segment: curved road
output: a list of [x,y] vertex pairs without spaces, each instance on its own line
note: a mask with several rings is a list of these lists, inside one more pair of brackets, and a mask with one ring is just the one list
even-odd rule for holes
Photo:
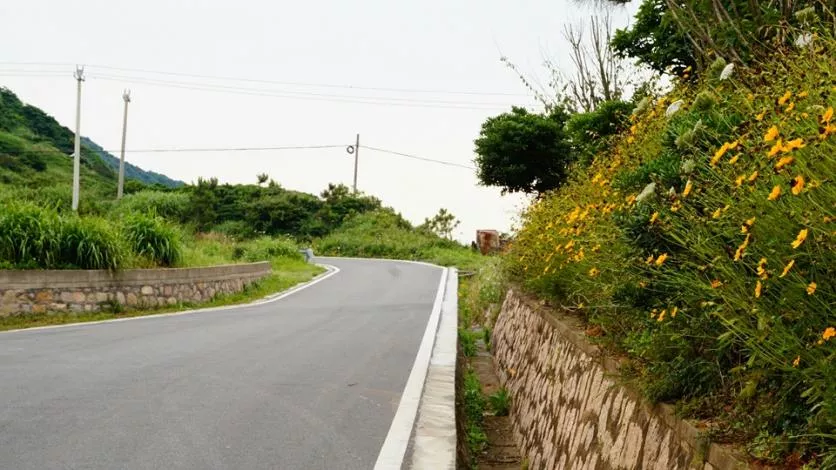
[[420,343],[440,283],[441,268],[397,262],[325,259],[342,271],[318,283],[275,302],[226,310],[36,330],[0,333],[0,469],[371,469],[388,431]]

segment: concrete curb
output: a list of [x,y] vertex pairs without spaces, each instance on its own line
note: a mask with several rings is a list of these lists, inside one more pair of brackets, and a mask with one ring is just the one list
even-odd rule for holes
[[[425,388],[435,354],[435,346],[441,323],[443,307],[445,303],[445,293],[448,288],[450,280],[455,274],[455,270],[436,266],[426,263],[416,263],[440,268],[442,270],[438,288],[432,310],[417,354],[411,371],[403,392],[394,418],[374,466],[374,470],[399,470],[403,468],[410,449],[414,449],[415,441],[418,435],[414,433],[420,408],[425,401],[424,396]],[[454,434],[455,432],[455,419],[452,423]],[[457,333],[454,324],[453,335]],[[455,449],[455,434],[454,435],[454,451]]]
[[456,427],[455,382],[457,346],[457,335],[458,281],[456,269],[450,267],[441,313],[441,317],[418,412],[418,417],[413,436],[411,461],[403,466],[409,469],[445,469],[454,470],[456,466],[456,448],[457,444]]

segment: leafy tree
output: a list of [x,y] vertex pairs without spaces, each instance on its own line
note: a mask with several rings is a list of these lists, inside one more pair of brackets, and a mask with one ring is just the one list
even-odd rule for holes
[[197,183],[192,189],[191,202],[192,210],[198,230],[208,230],[216,221],[216,215],[217,193],[218,182],[217,178],[211,178],[207,180],[199,177]]
[[448,212],[446,208],[441,208],[438,213],[431,218],[427,218],[419,228],[429,231],[443,238],[452,239],[453,232],[460,222],[452,213]]
[[565,181],[568,166],[572,158],[571,146],[564,129],[569,116],[562,108],[557,108],[547,115],[530,113],[523,108],[514,107],[511,112],[490,118],[483,123],[480,135],[475,141],[477,175],[482,185],[501,186],[503,193],[523,192],[528,193],[536,192],[540,193],[557,188]]
[[697,67],[696,55],[692,45],[677,25],[668,12],[666,0],[645,0],[640,6],[635,16],[635,20],[630,29],[618,29],[612,38],[611,44],[615,52],[622,57],[630,57],[660,73],[666,73],[670,72],[680,75],[688,66]]
[[594,111],[574,114],[567,122],[566,129],[571,140],[576,159],[586,164],[591,163],[594,157],[606,147],[610,136],[617,134],[626,128],[629,122],[629,117],[634,105],[630,103],[621,101],[608,101],[600,104]]

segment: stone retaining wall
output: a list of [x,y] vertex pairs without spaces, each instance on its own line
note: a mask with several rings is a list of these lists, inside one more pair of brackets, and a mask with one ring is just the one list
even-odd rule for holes
[[726,448],[707,442],[692,425],[675,417],[670,407],[650,405],[614,379],[616,364],[602,355],[598,349],[586,340],[576,319],[547,311],[512,290],[507,296],[493,331],[492,342],[500,380],[508,389],[513,399],[512,414],[515,436],[531,470],[552,469],[682,469],[721,470],[749,468]]
[[91,312],[114,306],[118,304],[135,308],[146,308],[176,304],[181,302],[198,303],[210,300],[216,295],[239,292],[248,284],[270,275],[271,269],[269,262],[193,268],[139,269],[114,271],[100,270],[0,270],[0,315],[70,311],[77,312]]

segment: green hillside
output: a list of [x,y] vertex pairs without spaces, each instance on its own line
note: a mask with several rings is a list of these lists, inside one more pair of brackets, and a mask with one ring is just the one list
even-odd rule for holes
[[[3,186],[27,187],[33,190],[43,191],[45,187],[56,196],[56,200],[65,200],[69,202],[72,174],[73,132],[61,125],[53,118],[38,108],[24,103],[10,90],[0,87],[0,192]],[[83,200],[113,195],[116,191],[116,173],[114,169],[118,167],[118,161],[89,139],[85,139],[82,148],[82,186]],[[171,187],[184,184],[153,172],[146,172],[130,164],[126,170],[126,178],[145,185],[160,184]]]
[[[158,184],[166,187],[173,188],[183,186],[185,183],[181,181],[172,179],[165,175],[155,172],[142,169],[126,161],[125,166],[125,178],[135,180],[143,183],[147,185],[153,185]],[[95,151],[107,165],[115,171],[118,171],[119,163],[119,158],[108,152],[96,143],[88,138],[82,136],[82,144],[91,150]]]

